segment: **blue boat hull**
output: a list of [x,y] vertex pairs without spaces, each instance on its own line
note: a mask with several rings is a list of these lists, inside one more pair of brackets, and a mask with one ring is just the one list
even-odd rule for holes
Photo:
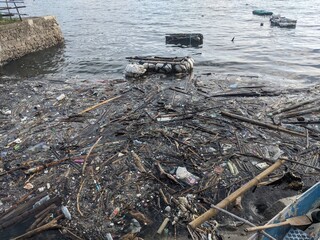
[[[304,193],[297,198],[293,203],[289,205],[280,212],[273,218],[267,223],[269,224],[283,222],[288,218],[307,214],[311,210],[320,207],[320,182],[319,182],[313,186]],[[288,232],[291,228],[289,225],[287,226],[278,227],[265,230],[269,234],[275,238],[280,240],[283,239]],[[263,237],[262,240],[268,240],[268,237]]]

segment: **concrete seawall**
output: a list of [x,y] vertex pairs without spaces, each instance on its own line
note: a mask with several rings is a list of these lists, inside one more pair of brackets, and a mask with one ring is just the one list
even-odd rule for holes
[[22,21],[15,22],[10,24],[0,25],[0,65],[3,65],[11,61],[19,58],[27,54],[48,48],[61,43],[64,41],[60,27],[56,20],[54,16],[47,16],[45,17],[27,18]]

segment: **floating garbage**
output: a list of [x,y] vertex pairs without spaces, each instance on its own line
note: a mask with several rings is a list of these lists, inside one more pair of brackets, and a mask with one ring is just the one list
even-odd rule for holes
[[[152,76],[144,81],[126,81],[122,79],[108,80],[102,83],[84,82],[76,86],[43,80],[19,81],[12,84],[3,84],[2,105],[10,107],[12,114],[7,116],[0,113],[0,143],[3,148],[0,152],[0,178],[1,184],[0,199],[0,239],[12,239],[21,234],[31,234],[34,229],[59,226],[65,238],[80,239],[100,239],[169,238],[175,235],[179,238],[210,239],[218,239],[217,235],[221,233],[223,238],[228,238],[227,228],[237,226],[229,216],[210,219],[199,228],[189,228],[189,223],[213,206],[230,208],[224,204],[235,203],[236,213],[255,222],[271,218],[268,207],[280,198],[298,194],[320,180],[319,147],[319,86],[308,88],[276,88],[252,81],[252,77],[224,76],[209,73],[192,78]],[[148,75],[144,65],[163,63],[154,58],[148,62],[140,59],[128,63],[141,65]],[[56,97],[63,92],[66,97],[58,105]],[[216,231],[217,219],[222,229]],[[36,95],[33,89],[37,86],[41,86]],[[312,228],[309,232],[316,233],[319,228]],[[289,170],[297,175],[284,174]],[[10,231],[16,227],[20,231]]]
[[287,19],[289,18],[282,17],[279,15],[273,15],[270,19],[270,20],[272,26],[277,26],[287,28],[295,28],[296,26],[297,20]]
[[131,233],[136,233],[140,232],[141,228],[141,226],[137,219],[132,218],[134,219],[131,220],[130,227]]
[[66,219],[71,220],[72,218],[70,213],[67,207],[65,206],[61,206],[61,210],[64,215]]
[[107,233],[106,235],[106,239],[109,240],[113,240],[113,238],[111,234],[112,233]]
[[129,57],[127,58],[131,63],[126,66],[125,73],[125,77],[140,77],[147,73],[163,73],[167,74],[176,73],[188,73],[192,71],[194,64],[194,60],[190,57],[178,57],[170,58],[158,57]]
[[0,113],[4,115],[11,115],[12,111],[9,109],[0,109]]
[[34,187],[33,184],[32,184],[29,182],[27,182],[24,186],[23,188],[29,190],[33,188]]
[[199,33],[193,33],[189,34],[185,33],[179,33],[177,34],[166,34],[165,39],[166,37],[166,44],[171,44],[185,46],[191,46],[195,47],[203,44],[203,35]]
[[59,95],[57,98],[56,96],[57,101],[61,101],[61,100],[65,99],[66,95],[64,94]]
[[45,142],[41,142],[33,146],[28,148],[28,151],[33,152],[45,151],[49,150],[50,148]]
[[264,10],[253,10],[253,12],[251,12],[255,15],[264,16],[269,16],[273,15],[273,12]]
[[186,168],[187,167],[178,167],[176,171],[176,178],[179,179],[192,186],[193,185],[197,184],[200,179],[200,178],[189,172],[188,171]]
[[40,206],[47,201],[51,200],[50,199],[50,197],[51,196],[47,195],[45,196],[38,201],[33,205],[33,209]]
[[141,75],[145,74],[146,70],[143,65],[135,64],[128,64],[125,69],[125,75],[128,77],[134,77],[132,78],[143,76]]

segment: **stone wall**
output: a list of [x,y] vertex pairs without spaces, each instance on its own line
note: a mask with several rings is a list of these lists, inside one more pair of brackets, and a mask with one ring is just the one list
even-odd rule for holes
[[63,42],[64,41],[60,27],[56,20],[54,16],[45,16],[47,17],[26,18],[21,21],[3,25],[0,25],[0,66],[10,61],[14,60],[23,56],[29,53],[37,51],[54,46]]

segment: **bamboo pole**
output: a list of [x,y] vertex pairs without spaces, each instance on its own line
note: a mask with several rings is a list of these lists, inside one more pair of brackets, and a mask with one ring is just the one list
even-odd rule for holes
[[121,97],[121,96],[122,95],[111,98],[99,103],[84,110],[79,113],[79,115],[80,115],[87,112],[97,108],[105,104],[117,99]]
[[299,136],[305,137],[305,134],[298,132],[293,131],[282,127],[257,121],[257,120],[250,119],[242,116],[230,113],[222,111],[221,110],[221,115],[223,115],[228,117],[233,118],[246,122],[260,126],[274,130],[290,134],[294,135]]
[[[272,165],[257,176],[251,180],[243,186],[238,189],[226,198],[217,204],[216,206],[220,208],[224,208],[236,200],[236,198],[242,195],[246,192],[251,188],[255,186],[264,178],[277,169],[285,163],[285,159],[282,159],[277,161]],[[194,229],[196,228],[200,225],[211,218],[215,216],[218,212],[215,208],[211,208],[200,216],[188,224]]]

